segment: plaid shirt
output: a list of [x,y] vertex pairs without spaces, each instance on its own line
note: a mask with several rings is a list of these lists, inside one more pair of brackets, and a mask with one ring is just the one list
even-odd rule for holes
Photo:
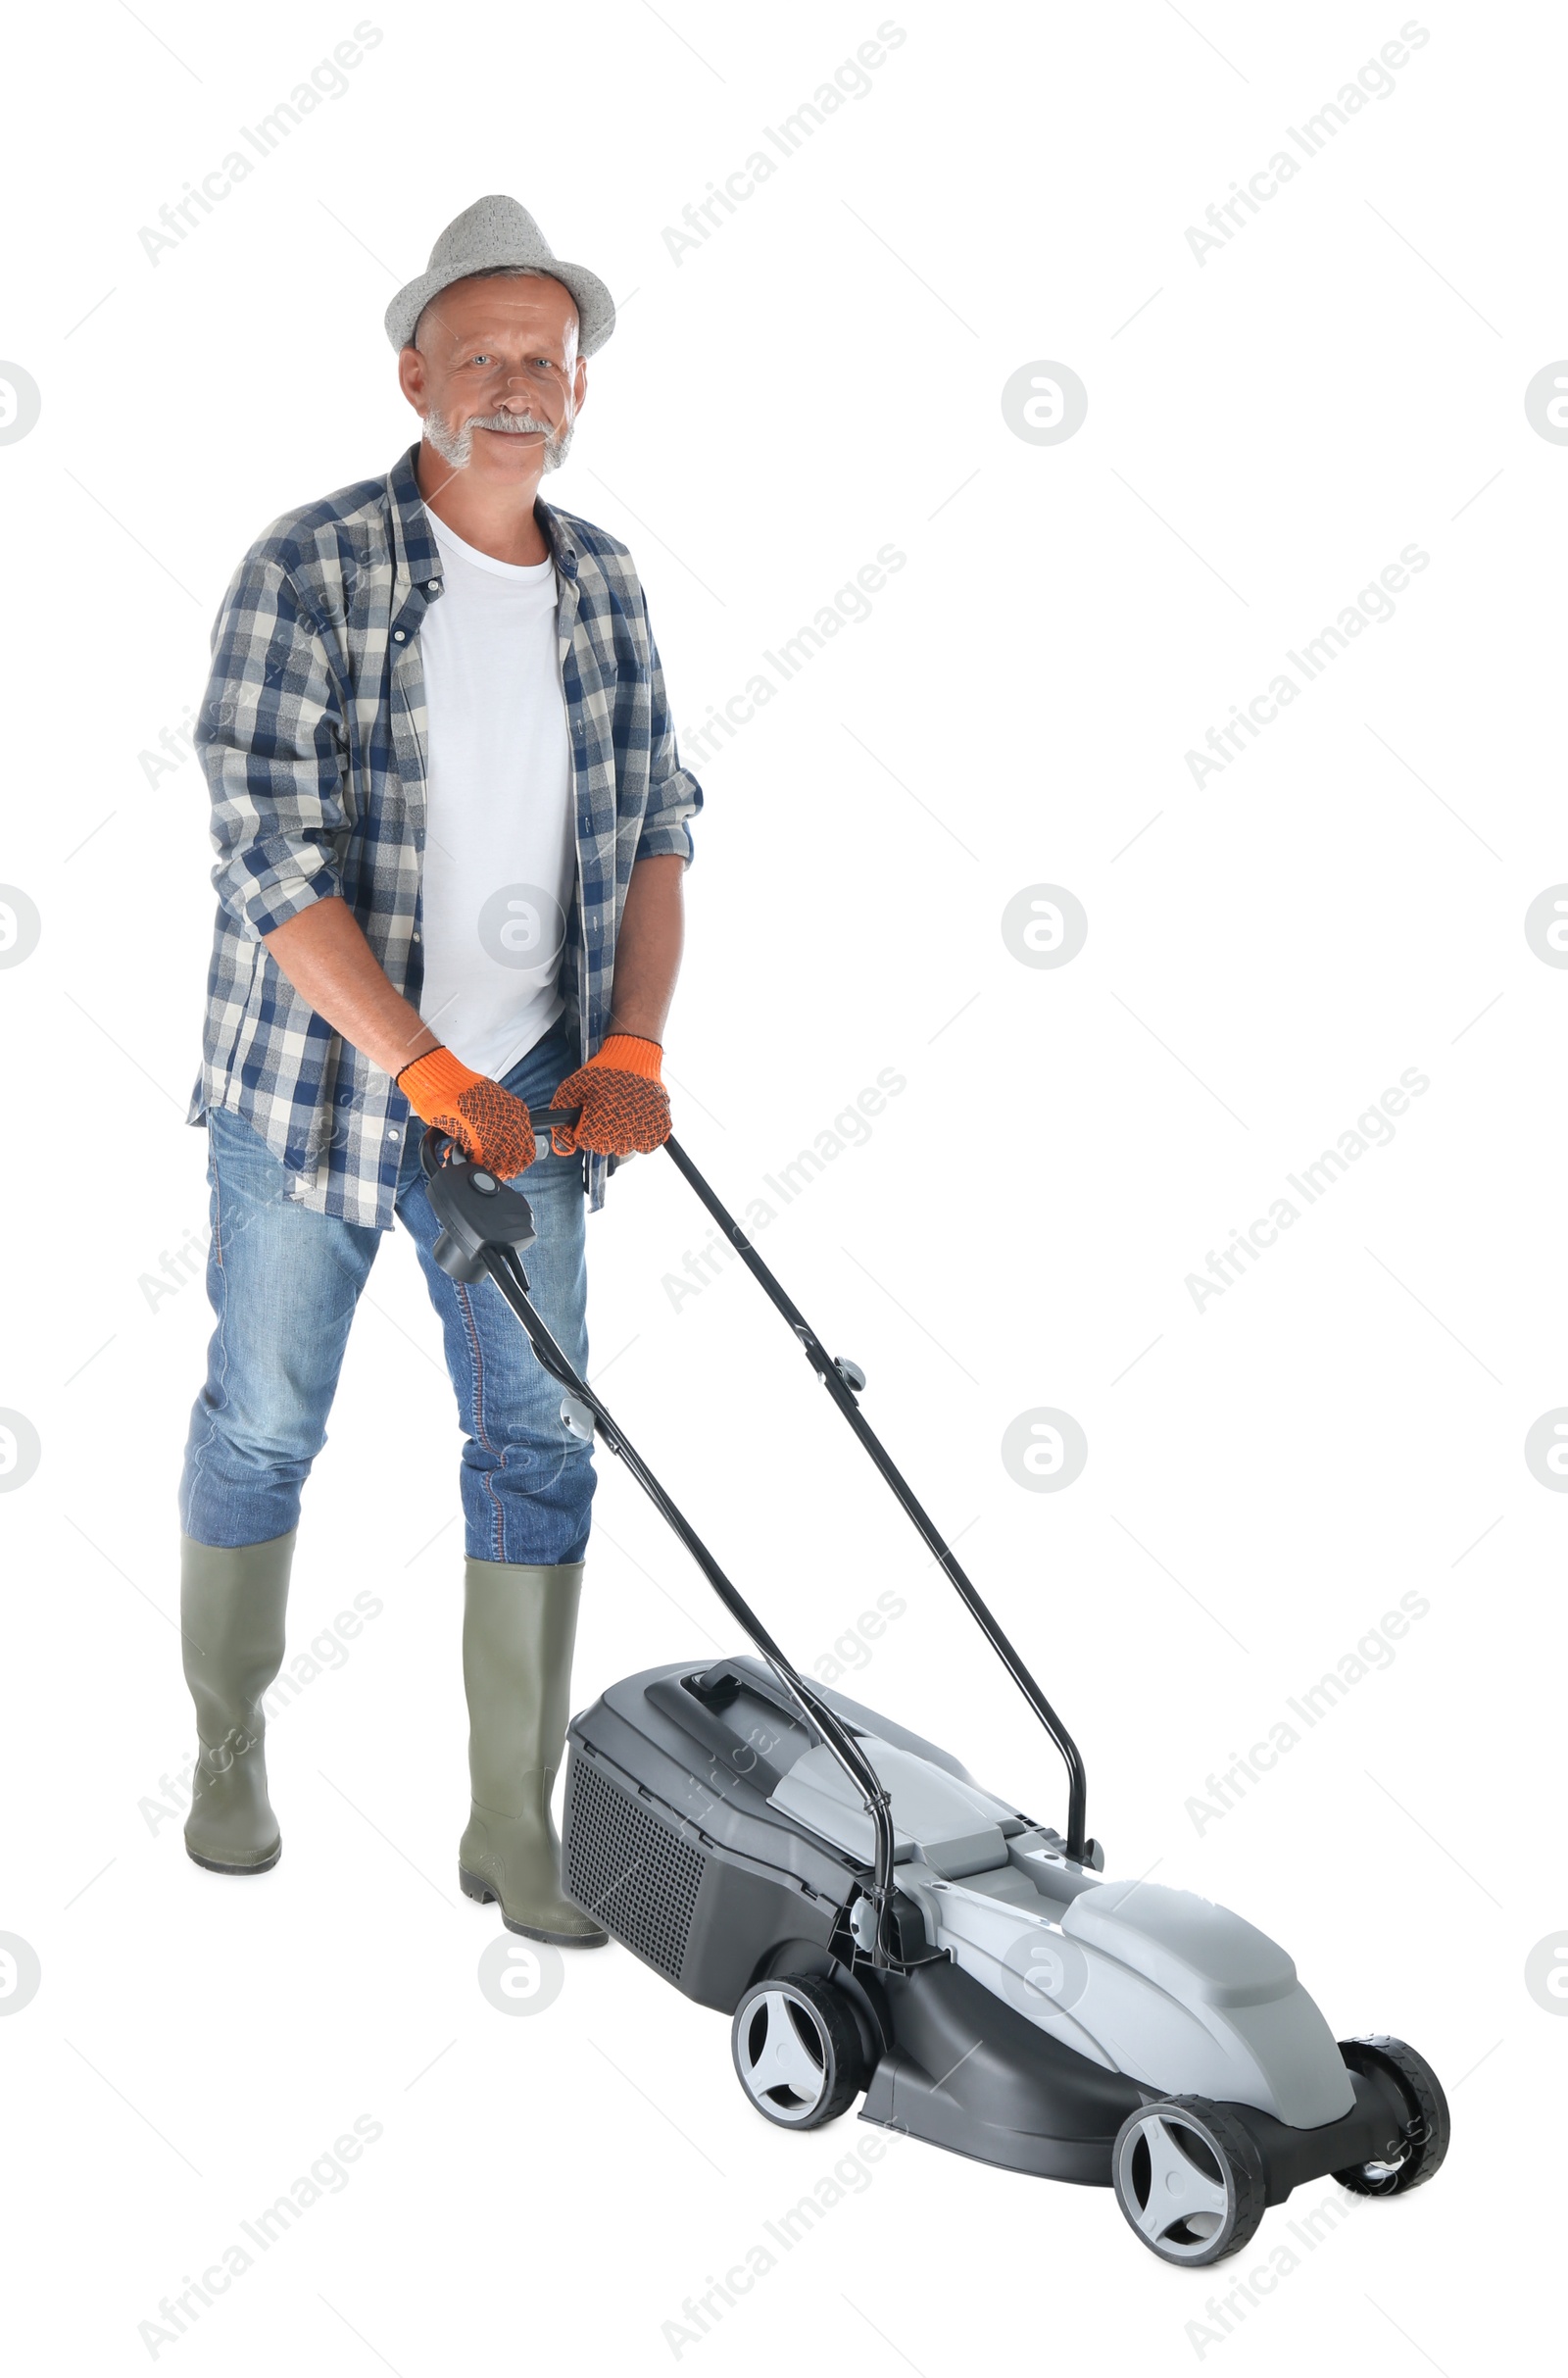
[[[417,1006],[423,974],[419,905],[425,826],[426,710],[418,632],[427,605],[440,598],[442,566],[416,480],[416,445],[383,478],[363,481],[277,520],[239,564],[214,629],[214,665],[195,738],[210,788],[218,904],[201,1066],[186,1119],[195,1124],[215,1106],[242,1115],[290,1171],[290,1196],[309,1208],[377,1228],[388,1228],[410,1110],[392,1078],[348,1043],[292,988],[260,938],[325,896],[345,897],[393,985]],[[617,928],[633,863],[650,854],[693,855],[688,821],[702,806],[701,787],[680,766],[643,592],[625,546],[602,529],[539,502],[535,509],[556,565],[561,670],[570,742],[578,867],[559,987],[584,1060],[607,1031]],[[604,1204],[607,1161],[585,1158],[585,1183],[593,1208]]]

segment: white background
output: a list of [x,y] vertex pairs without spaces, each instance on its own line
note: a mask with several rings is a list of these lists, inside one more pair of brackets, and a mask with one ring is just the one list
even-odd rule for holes
[[[375,0],[379,44],[249,179],[154,265],[137,235],[352,32],[353,5],[231,12],[148,0],[13,33],[5,352],[43,391],[38,426],[0,455],[9,511],[4,877],[36,904],[42,939],[0,982],[12,1123],[0,1403],[38,1430],[37,1473],[0,1501],[0,1923],[42,1960],[38,1995],[0,2025],[3,2215],[17,2367],[139,2370],[157,2313],[362,2114],[383,2126],[351,2174],[157,2359],[176,2370],[797,2367],[840,2354],[874,2372],[994,2363],[1468,2373],[1494,2365],[1544,2275],[1565,2026],[1525,1988],[1527,1954],[1568,1924],[1556,1827],[1565,1504],[1526,1467],[1526,1428],[1568,1399],[1562,1243],[1564,974],[1526,945],[1527,905],[1565,875],[1559,690],[1565,452],[1530,426],[1525,385],[1568,349],[1559,227],[1564,27],[1546,7],[993,7],[966,20],[915,0],[870,85],[678,264],[662,235],[876,32],[876,6],[438,11]],[[180,1120],[196,1063],[211,915],[204,790],[194,760],[149,783],[139,758],[200,699],[211,617],[240,552],[279,510],[387,467],[411,434],[380,315],[448,219],[485,190],[513,191],[622,302],[557,498],[629,539],[687,731],[890,541],[907,566],[709,766],[670,1053],[677,1131],[737,1208],[887,1066],[908,1087],[765,1233],[764,1251],[831,1344],[867,1367],[867,1410],[1079,1737],[1110,1868],[1197,1888],[1283,1939],[1338,2035],[1386,2028],[1416,2043],[1448,2083],[1455,2145],[1432,2187],[1355,2211],[1310,2252],[1288,2223],[1342,2192],[1315,2182],[1215,2272],[1173,2273],[1141,2250],[1105,2194],[1023,2180],[896,2139],[873,2167],[864,2125],[784,2137],[742,2102],[724,2028],[617,1948],[568,1962],[559,1998],[526,2020],[497,2011],[475,1978],[497,1921],[455,1888],[466,1791],[456,1420],[412,1249],[388,1240],[364,1304],[300,1536],[290,1656],[366,1588],[385,1610],[271,1729],[285,1859],[255,1887],[200,1875],[154,1803],[192,1746],[175,1628],[175,1476],[209,1324],[199,1276],[152,1305],[142,1281],[206,1223],[203,1137]],[[666,1284],[706,1228],[667,1163],[628,1165],[590,1229],[594,1359],[612,1406],[801,1662],[812,1666],[884,1591],[909,1604],[847,1685],[958,1751],[986,1783],[1061,1821],[1053,1753],[739,1270],[676,1305]],[[740,1646],[627,1477],[602,1478],[573,1701],[639,1665]],[[1412,542],[1430,566],[1230,767],[1196,785],[1185,759]],[[1411,1067],[1431,1088],[1239,1282],[1199,1311],[1185,1282]],[[1429,1610],[1237,1807],[1200,1827],[1187,1804],[1409,1593]],[[1184,236],[1413,21],[1431,36],[1302,172],[1200,264]],[[683,2309],[838,2163],[851,2184],[814,2231],[701,2336]],[[1088,911],[1087,947],[1059,970],[1020,965],[1001,937],[1004,906],[1034,883],[1068,887]],[[1026,1493],[1001,1461],[1006,1424],[1043,1406],[1079,1419],[1090,1459],[1069,1489]],[[1043,358],[1081,375],[1089,417],[1065,444],[1028,444],[1003,419],[1004,382]],[[1282,2248],[1274,2292],[1201,2334],[1204,2305]]]

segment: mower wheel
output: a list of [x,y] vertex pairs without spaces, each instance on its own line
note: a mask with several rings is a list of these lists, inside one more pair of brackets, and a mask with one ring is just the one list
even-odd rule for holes
[[1266,2205],[1266,2183],[1259,2153],[1250,2136],[1229,2112],[1200,2097],[1179,2097],[1147,2105],[1125,2120],[1112,2148],[1112,2179],[1117,2202],[1137,2236],[1161,2259],[1185,2265],[1208,2265],[1240,2250],[1256,2231]]
[[813,1974],[770,1977],[753,1985],[741,1999],[732,2025],[732,2051],[737,2074],[750,2101],[766,2119],[792,2129],[817,2128],[845,2112],[865,2084],[864,2061],[858,2029],[848,2002],[832,1983]]
[[1390,2137],[1384,2158],[1336,2171],[1333,2176],[1344,2187],[1358,2195],[1385,2197],[1407,2192],[1434,2176],[1444,2160],[1449,2144],[1450,2118],[1445,2094],[1433,2068],[1408,2045],[1388,2035],[1369,2035],[1339,2043],[1341,2056],[1352,2073],[1377,2075],[1392,2082],[1405,2111],[1398,2131]]

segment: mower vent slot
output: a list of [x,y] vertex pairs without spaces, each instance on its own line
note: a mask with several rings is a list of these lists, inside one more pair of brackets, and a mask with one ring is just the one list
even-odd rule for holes
[[692,1918],[708,1859],[579,1758],[572,1762],[565,1882],[568,1894],[627,1946],[675,1981],[679,1979]]

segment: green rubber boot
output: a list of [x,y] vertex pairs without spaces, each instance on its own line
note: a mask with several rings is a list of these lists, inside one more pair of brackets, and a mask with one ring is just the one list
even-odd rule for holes
[[498,1902],[508,1930],[561,1946],[602,1946],[609,1936],[563,1892],[560,1846],[550,1808],[552,1788],[563,1755],[569,1712],[570,1670],[583,1564],[534,1565],[470,1560],[466,1563],[464,1637],[464,1669],[470,1724],[471,1815],[460,1847],[460,1885],[470,1899]]
[[238,1548],[213,1548],[181,1536],[181,1622],[185,1678],[195,1701],[199,1749],[184,1837],[190,1858],[212,1871],[228,1874],[262,1874],[276,1864],[281,1853],[279,1829],[270,1803],[265,1768],[263,1697],[277,1675],[284,1650],[284,1618],[295,1531],[267,1542]]

